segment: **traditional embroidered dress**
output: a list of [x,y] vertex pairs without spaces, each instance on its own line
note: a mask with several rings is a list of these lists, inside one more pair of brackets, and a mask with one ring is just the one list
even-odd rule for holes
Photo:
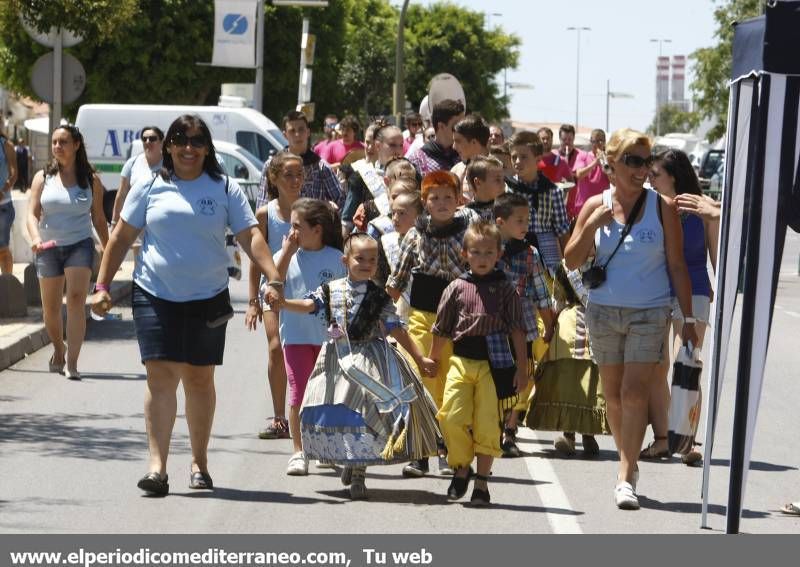
[[553,431],[567,431],[590,435],[611,433],[606,417],[606,406],[602,391],[598,367],[592,360],[589,345],[589,339],[584,319],[587,294],[581,282],[580,270],[567,272],[562,263],[556,271],[555,286],[556,308],[560,309],[554,335],[547,352],[537,368],[536,385],[526,419],[526,424],[530,429]]
[[314,300],[317,310],[324,309],[332,326],[332,335],[342,334],[324,345],[308,383],[300,415],[303,448],[308,457],[351,467],[395,463],[424,458],[436,454],[439,431],[435,416],[436,409],[412,367],[402,355],[385,340],[381,326],[388,332],[401,325],[389,296],[370,281],[354,282],[345,278],[330,282],[307,296]]

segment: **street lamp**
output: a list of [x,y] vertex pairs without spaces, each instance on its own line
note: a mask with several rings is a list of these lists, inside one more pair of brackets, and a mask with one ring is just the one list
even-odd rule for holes
[[577,46],[576,69],[576,108],[575,127],[578,128],[579,118],[579,90],[580,68],[580,41],[581,31],[591,31],[591,28],[579,26],[573,26],[565,28],[568,31],[577,31]]
[[[656,136],[660,136],[660,102],[658,98],[658,90],[659,80],[658,69],[657,67],[656,82]],[[672,43],[672,39],[662,38],[651,38],[649,43],[658,43],[658,53],[659,61],[662,56],[662,49],[664,43]]]
[[405,108],[404,62],[404,30],[406,14],[408,6],[410,0],[404,0],[400,13],[398,24],[398,30],[396,44],[396,60],[394,94],[394,112],[396,119],[396,123],[399,127],[402,122],[402,118]]
[[632,94],[620,92],[612,92],[610,89],[610,80],[607,80],[606,103],[606,132],[609,133],[609,124],[610,98],[635,98]]

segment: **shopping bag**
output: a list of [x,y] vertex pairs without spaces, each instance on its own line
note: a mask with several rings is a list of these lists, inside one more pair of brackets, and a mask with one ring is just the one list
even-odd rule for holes
[[700,377],[702,370],[702,363],[698,358],[698,352],[688,344],[681,347],[673,366],[673,371],[669,417],[668,445],[670,453],[686,454],[692,449],[699,424],[701,405],[701,397]]
[[242,274],[241,263],[241,257],[238,244],[233,233],[226,230],[226,249],[228,256],[228,262],[227,269],[229,277],[233,278],[237,280],[241,280]]

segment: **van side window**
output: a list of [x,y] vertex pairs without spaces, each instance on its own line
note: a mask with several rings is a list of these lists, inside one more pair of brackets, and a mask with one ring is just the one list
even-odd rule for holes
[[270,157],[283,148],[276,148],[263,136],[256,132],[246,131],[238,131],[236,134],[236,143],[246,149],[261,160],[265,161]]
[[235,179],[249,179],[248,167],[239,159],[229,154],[218,152],[217,155],[221,158],[223,167],[226,173]]

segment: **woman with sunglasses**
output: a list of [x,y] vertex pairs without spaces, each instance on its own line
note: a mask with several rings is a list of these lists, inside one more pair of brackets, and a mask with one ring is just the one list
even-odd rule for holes
[[152,179],[153,175],[162,168],[162,149],[164,134],[162,130],[155,126],[146,126],[141,129],[140,137],[143,147],[143,152],[129,159],[124,165],[121,173],[120,186],[115,199],[111,224],[114,226],[118,220],[120,212],[130,189],[140,178]]
[[128,195],[101,265],[92,304],[95,312],[102,314],[110,308],[109,286],[125,254],[139,233],[143,233],[142,253],[135,269],[132,297],[133,315],[142,360],[146,368],[145,417],[150,456],[148,473],[138,482],[138,487],[149,494],[162,496],[168,494],[167,457],[177,409],[176,392],[179,383],[183,384],[186,402],[185,410],[191,442],[192,460],[189,476],[189,487],[195,489],[213,489],[213,482],[208,470],[207,451],[216,403],[214,384],[214,366],[222,364],[227,320],[234,314],[229,298],[225,228],[230,227],[242,248],[268,277],[267,295],[269,303],[279,298],[282,286],[268,246],[258,228],[258,224],[240,187],[224,176],[216,157],[208,126],[198,116],[184,115],[175,120],[167,131],[163,148],[163,168],[159,176],[137,182]]
[[[683,253],[689,272],[692,291],[692,313],[696,319],[696,330],[698,338],[695,348],[702,348],[705,331],[709,320],[712,291],[707,266],[709,257],[716,271],[717,245],[719,222],[713,219],[707,220],[696,214],[680,213],[683,238]],[[680,210],[679,195],[690,195],[702,199],[702,193],[696,173],[687,155],[679,150],[667,150],[657,155],[649,173],[650,185],[662,195],[675,200]],[[668,447],[668,418],[670,395],[667,377],[669,373],[669,356],[658,367],[658,375],[650,395],[649,412],[655,440],[640,453],[640,459],[665,459],[671,456]],[[679,305],[673,298],[672,323],[675,343],[674,353],[681,347],[677,339],[684,319]],[[701,453],[694,447],[681,457],[683,462],[690,466],[698,465],[702,459]],[[668,336],[665,351],[670,352]]]
[[593,357],[598,364],[607,406],[607,417],[621,459],[614,493],[615,503],[621,509],[639,509],[636,485],[638,478],[637,462],[647,423],[649,397],[656,374],[656,366],[666,356],[663,348],[671,302],[670,285],[672,281],[682,312],[686,315],[680,336],[684,342],[697,343],[692,308],[690,279],[683,255],[681,224],[673,201],[644,186],[652,162],[650,140],[645,134],[629,129],[621,129],[611,135],[606,151],[613,187],[587,201],[579,214],[574,231],[565,249],[565,258],[568,269],[578,269],[594,254],[594,265],[583,274],[589,290],[586,318]]
[[[94,261],[95,247],[92,231],[93,226],[104,247],[108,240],[108,229],[103,207],[103,187],[88,160],[82,134],[74,125],[61,125],[52,132],[51,139],[53,159],[47,167],[34,176],[29,197],[27,224],[40,285],[44,321],[48,336],[55,350],[49,361],[49,372],[65,373],[68,379],[79,380],[78,359],[86,331],[85,303]],[[66,294],[66,346],[63,339],[62,303]]]

